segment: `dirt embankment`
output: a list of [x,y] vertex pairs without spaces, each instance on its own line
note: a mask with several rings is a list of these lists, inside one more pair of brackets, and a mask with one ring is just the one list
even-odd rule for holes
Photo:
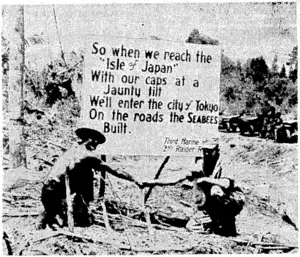
[[[235,177],[238,183],[243,187],[244,191],[247,195],[247,206],[244,214],[248,213],[249,228],[252,227],[253,232],[258,231],[275,234],[287,242],[297,243],[298,237],[298,149],[298,144],[278,144],[271,140],[267,140],[254,137],[242,137],[237,134],[222,133],[221,142],[221,148],[223,159],[224,174]],[[260,216],[265,219],[266,224],[261,223]]]

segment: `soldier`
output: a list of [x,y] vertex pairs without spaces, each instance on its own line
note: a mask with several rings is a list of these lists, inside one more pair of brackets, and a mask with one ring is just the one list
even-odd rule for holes
[[[227,236],[233,236],[237,235],[235,223],[235,216],[239,214],[243,207],[245,200],[244,194],[240,188],[235,186],[233,180],[228,178],[222,177],[222,168],[218,145],[217,146],[204,148],[203,169],[203,176],[194,180],[193,192],[194,198],[194,213],[187,225],[187,229],[199,229],[204,230],[207,228],[212,232]],[[192,176],[188,176],[189,180]]]
[[[81,225],[87,225],[90,221],[88,213],[88,208],[89,202],[93,200],[93,169],[100,169],[99,164],[101,164],[101,159],[94,156],[93,152],[99,144],[103,144],[106,140],[103,134],[95,130],[87,128],[80,128],[75,131],[78,137],[78,141],[59,158],[52,168],[43,185],[41,198],[44,208],[45,209],[40,223],[39,228],[45,228],[48,224],[52,229],[55,225],[64,226],[66,223],[66,195],[65,174],[67,173],[69,177],[71,194],[73,194],[74,200],[74,220]],[[77,213],[86,217],[76,217]]]
[[[187,228],[192,229],[196,228],[200,226],[203,230],[208,228],[211,233],[216,233],[225,236],[236,236],[237,234],[235,221],[235,217],[241,212],[245,203],[245,197],[241,189],[234,185],[234,180],[223,177],[219,178],[203,177],[196,180],[197,190],[194,196],[194,203],[197,210],[194,210],[194,214],[187,224]],[[192,177],[192,175],[187,174],[183,175],[166,179],[161,179],[141,182],[137,183],[140,187],[151,186],[173,185],[184,180]],[[204,215],[208,213],[208,217]],[[198,223],[196,224],[199,217]]]
[[261,110],[261,114],[265,117],[267,117],[274,116],[275,112],[275,107],[270,104],[269,101],[265,100],[267,101],[264,101],[264,104]]
[[274,133],[273,135],[274,127],[275,111],[275,107],[271,105],[270,104],[268,101],[265,101],[261,111],[262,125],[261,131],[260,133],[260,137],[265,138],[270,138],[268,139],[274,138]]
[[211,232],[226,236],[236,236],[237,234],[235,220],[236,215],[240,213],[243,208],[245,201],[245,197],[241,189],[234,184],[234,180],[224,177],[218,178],[206,177],[202,177],[197,180],[197,186],[204,192],[205,200],[201,200],[200,204],[198,204],[198,210],[202,210],[208,214],[211,219],[211,222],[209,228]]
[[[165,179],[159,179],[147,181],[144,181],[137,183],[139,187],[152,186],[174,185],[187,179],[194,182],[193,192],[194,198],[194,213],[187,225],[187,228],[192,229],[197,227],[196,221],[199,216],[200,218],[200,223],[204,221],[211,232],[217,233],[226,236],[236,236],[237,234],[235,223],[235,218],[241,211],[245,202],[245,198],[242,190],[234,185],[234,180],[227,178],[221,176],[222,170],[221,163],[218,152],[218,147],[214,147],[208,151],[210,151],[210,159],[215,155],[219,156],[217,160],[212,166],[207,166],[203,165],[203,169],[198,165],[199,172],[195,172],[194,170]],[[208,214],[209,218],[205,217],[205,213]],[[199,211],[203,214],[198,215]],[[205,153],[203,158],[205,161]],[[198,162],[200,159],[198,156]]]
[[68,174],[71,194],[73,198],[74,216],[74,221],[76,225],[82,226],[86,226],[90,225],[92,221],[92,217],[89,211],[89,204],[94,198],[94,188],[93,184],[94,176],[94,171],[107,171],[114,175],[131,181],[135,181],[132,176],[122,171],[114,170],[106,165],[104,165],[100,155],[98,155],[94,152],[99,144],[103,144],[106,140],[105,136],[97,130],[83,127],[76,130],[75,132],[78,137],[78,141],[59,158],[52,168],[43,185],[41,199],[45,210],[42,215],[38,228],[45,228],[48,224],[53,230],[57,226],[63,227],[66,223],[66,190],[65,175]]
[[274,127],[274,136],[275,142],[279,142],[277,143],[284,142],[286,140],[287,134],[286,136],[286,131],[284,127],[283,121],[281,117],[281,113],[279,112],[277,112],[275,116]]
[[275,112],[274,114],[272,113],[268,118],[267,133],[267,138],[270,139],[274,139],[275,137],[275,125],[276,121]]
[[214,144],[216,145],[209,145],[203,146],[203,155],[201,156],[197,156],[195,159],[195,170],[198,170],[199,173],[203,172],[205,176],[211,176],[215,170],[215,173],[220,172],[222,171],[218,169],[216,169],[216,167],[221,168],[220,161],[220,155],[219,144]]

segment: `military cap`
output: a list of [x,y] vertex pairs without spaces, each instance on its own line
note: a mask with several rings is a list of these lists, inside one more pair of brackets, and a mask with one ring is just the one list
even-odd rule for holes
[[77,136],[81,139],[85,141],[85,140],[89,139],[96,140],[100,143],[98,144],[103,144],[106,140],[105,136],[102,133],[95,129],[85,127],[81,127],[77,129],[76,128],[75,132]]

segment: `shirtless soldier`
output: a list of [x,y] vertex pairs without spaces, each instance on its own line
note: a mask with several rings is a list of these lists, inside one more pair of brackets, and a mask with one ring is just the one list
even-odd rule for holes
[[94,198],[94,187],[93,183],[94,177],[94,171],[106,171],[120,178],[124,178],[131,181],[135,181],[132,176],[123,171],[114,170],[104,164],[101,159],[101,155],[96,153],[96,149],[99,144],[103,144],[106,140],[105,136],[97,130],[83,127],[76,130],[75,132],[79,140],[59,158],[52,168],[43,185],[41,198],[44,209],[38,228],[45,228],[47,225],[53,229],[57,226],[64,227],[67,223],[67,217],[66,213],[67,209],[66,197],[65,174],[68,174],[71,194],[73,198],[73,204],[74,224],[80,226],[87,226],[91,224],[92,220],[89,210],[89,204]]

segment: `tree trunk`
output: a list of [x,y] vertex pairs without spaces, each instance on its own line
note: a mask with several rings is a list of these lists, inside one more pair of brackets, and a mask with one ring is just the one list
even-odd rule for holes
[[6,11],[7,19],[9,20],[7,29],[9,44],[9,80],[8,84],[9,90],[9,114],[10,118],[9,127],[9,140],[10,162],[10,168],[16,168],[22,166],[26,166],[26,161],[25,146],[23,136],[24,124],[23,97],[24,69],[25,62],[24,43],[24,7],[20,5],[10,6],[6,6]]

